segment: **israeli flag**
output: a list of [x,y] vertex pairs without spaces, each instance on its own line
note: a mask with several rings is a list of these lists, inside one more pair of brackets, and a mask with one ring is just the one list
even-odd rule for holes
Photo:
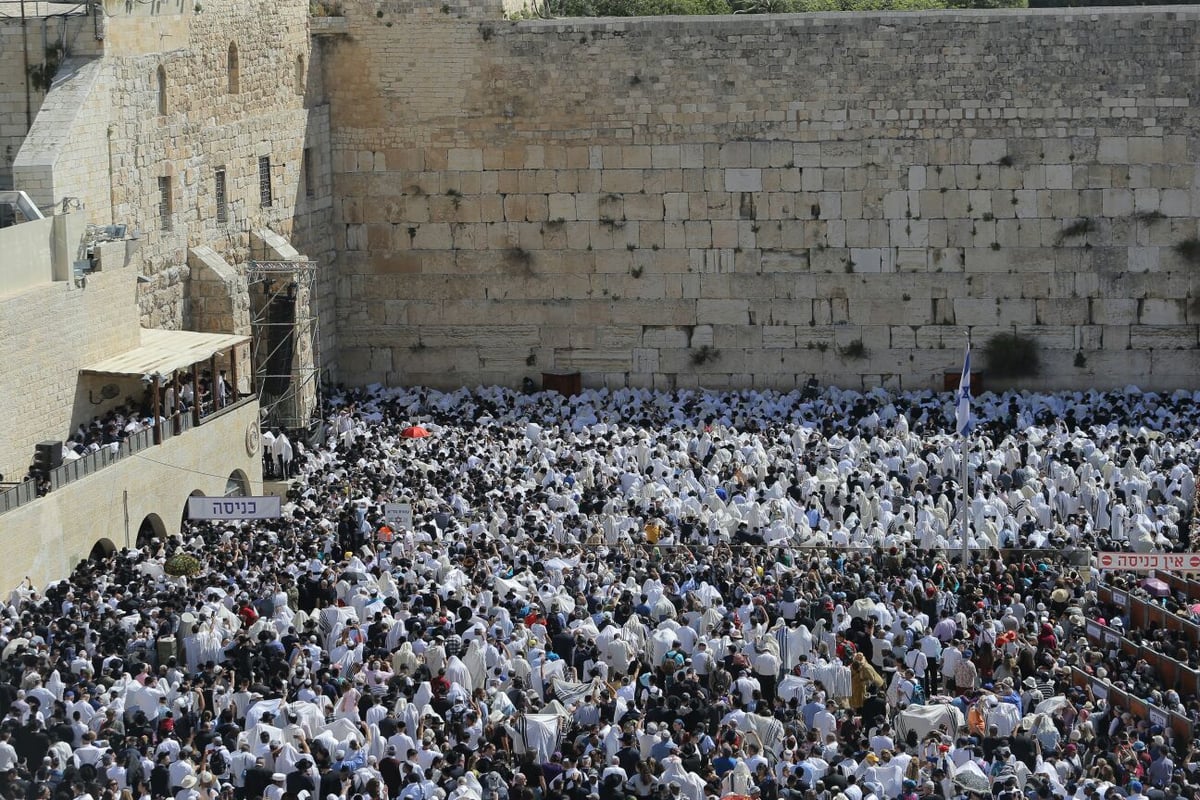
[[956,430],[959,436],[965,436],[971,428],[971,382],[970,359],[970,346],[969,341],[966,348],[965,358],[956,400]]

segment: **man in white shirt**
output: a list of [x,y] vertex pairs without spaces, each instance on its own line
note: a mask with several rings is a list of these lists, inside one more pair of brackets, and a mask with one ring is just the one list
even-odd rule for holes
[[0,733],[0,774],[6,773],[16,768],[18,758],[15,749],[11,743],[11,730],[5,727]]
[[96,734],[90,731],[84,735],[84,745],[74,751],[74,759],[77,768],[87,765],[96,766],[99,762],[104,751],[95,745]]
[[956,688],[955,673],[963,658],[963,644],[960,642],[954,646],[946,648],[942,653],[941,670],[944,685],[953,693]]
[[281,800],[285,792],[286,774],[277,772],[272,775],[272,783],[264,791],[263,797],[267,800]]
[[826,702],[825,709],[815,714],[813,722],[813,727],[819,734],[820,739],[823,740],[836,733],[837,725],[837,720],[835,714],[836,705],[832,702]]
[[763,699],[769,705],[775,701],[777,680],[781,662],[777,656],[763,645],[759,645],[760,651],[754,656],[752,667],[760,685]]
[[401,721],[397,723],[397,732],[387,739],[387,746],[394,747],[396,755],[400,758],[404,758],[410,750],[416,749],[416,744],[412,737],[407,734],[407,726],[405,722]]

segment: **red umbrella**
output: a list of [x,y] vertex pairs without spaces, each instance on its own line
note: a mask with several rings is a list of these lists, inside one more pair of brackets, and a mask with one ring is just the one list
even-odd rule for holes
[[425,428],[418,425],[414,425],[406,428],[401,431],[401,436],[404,438],[424,438],[430,435],[429,431]]

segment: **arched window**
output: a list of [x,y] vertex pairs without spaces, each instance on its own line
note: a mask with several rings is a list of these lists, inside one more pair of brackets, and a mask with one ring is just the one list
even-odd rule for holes
[[242,470],[236,469],[228,476],[225,492],[225,497],[245,497],[250,495],[250,483],[248,478]]
[[157,68],[156,75],[157,101],[157,113],[164,116],[167,112],[168,103],[167,92],[167,77],[165,67],[161,65]]
[[102,538],[95,543],[89,554],[89,559],[95,561],[100,561],[105,559],[115,552],[116,548],[112,541],[106,538]]
[[240,79],[239,56],[238,49],[236,43],[231,43],[228,50],[227,62],[228,84],[228,92],[231,94],[237,94],[240,90]]
[[147,515],[140,524],[136,541],[136,545],[139,549],[146,546],[150,545],[154,539],[164,539],[166,535],[166,529],[164,523],[157,514],[152,513]]
[[303,54],[297,56],[295,66],[295,93],[300,96],[304,96],[306,84],[306,66]]

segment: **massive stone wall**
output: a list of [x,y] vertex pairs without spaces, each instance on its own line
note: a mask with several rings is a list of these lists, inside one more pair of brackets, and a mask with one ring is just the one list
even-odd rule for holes
[[1198,365],[1197,122],[1200,12],[1180,9],[931,13],[504,23],[496,10],[410,3],[348,4],[348,34],[327,55],[331,94],[340,375],[350,380],[458,384],[519,382],[524,375],[576,368],[592,384],[790,388],[810,377],[851,386],[941,387],[944,373],[957,370],[966,333],[979,345],[997,332],[1017,331],[1038,341],[1044,368],[1027,386],[1191,385]]

